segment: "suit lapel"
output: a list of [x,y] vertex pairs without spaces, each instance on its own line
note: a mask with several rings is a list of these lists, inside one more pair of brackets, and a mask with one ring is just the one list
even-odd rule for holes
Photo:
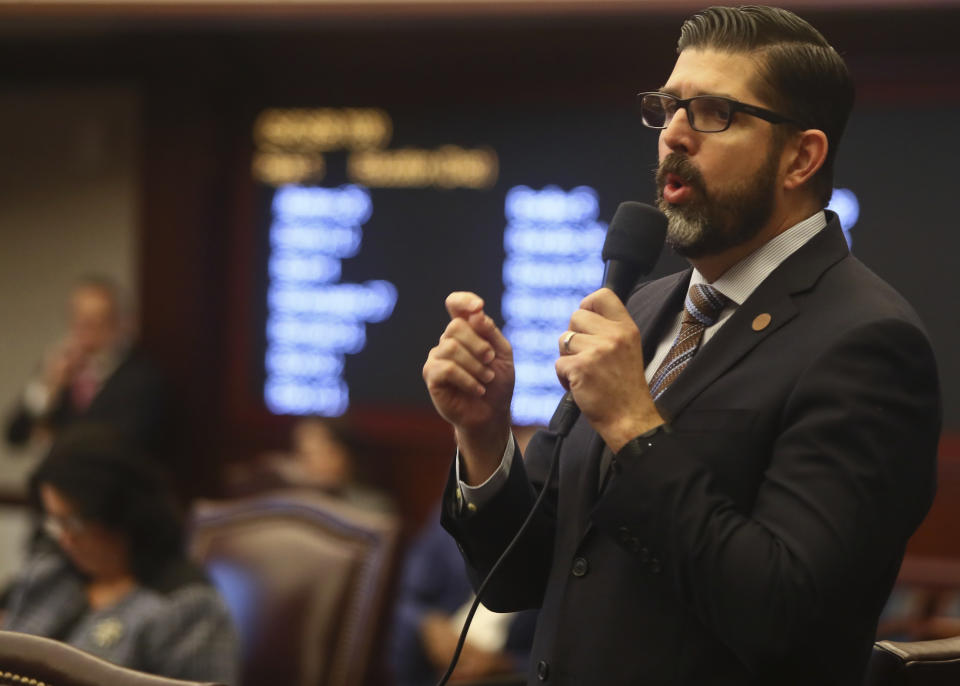
[[[679,376],[657,401],[658,408],[668,421],[679,414],[699,393],[760,343],[796,316],[799,310],[793,295],[810,289],[826,270],[848,254],[848,249],[837,219],[834,215],[829,225],[793,254],[768,276],[723,325],[704,348],[697,353]],[[754,326],[754,321],[763,322],[764,326]]]
[[[699,393],[749,352],[753,348],[785,324],[796,315],[797,311],[790,297],[784,297],[768,306],[751,305],[752,295],[730,318],[702,350],[698,351],[682,372],[656,402],[660,414],[668,421],[677,416]],[[770,323],[760,331],[755,331],[752,326],[753,319],[763,314],[769,315]]]

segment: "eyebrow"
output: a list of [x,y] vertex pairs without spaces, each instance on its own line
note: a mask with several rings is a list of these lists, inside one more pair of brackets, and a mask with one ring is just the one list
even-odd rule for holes
[[[741,102],[739,99],[728,93],[704,92],[699,92],[690,97],[709,96],[726,98],[734,101]],[[681,99],[677,90],[663,86],[657,89],[658,92]]]

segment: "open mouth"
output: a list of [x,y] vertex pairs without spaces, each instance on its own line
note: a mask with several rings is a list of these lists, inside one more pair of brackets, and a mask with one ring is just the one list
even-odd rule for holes
[[665,182],[663,192],[663,197],[667,202],[672,204],[681,202],[691,193],[691,188],[685,180],[680,176],[674,173],[668,173],[664,180]]

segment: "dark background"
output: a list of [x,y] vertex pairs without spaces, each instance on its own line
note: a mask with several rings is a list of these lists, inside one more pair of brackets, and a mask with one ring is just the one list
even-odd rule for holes
[[[421,364],[444,325],[443,296],[452,288],[476,288],[495,306],[500,301],[504,191],[512,185],[594,186],[606,221],[621,200],[650,201],[656,137],[633,118],[633,95],[664,83],[672,67],[680,24],[691,8],[685,4],[582,2],[551,10],[508,3],[447,4],[431,10],[412,2],[357,7],[333,2],[328,10],[277,5],[273,8],[111,10],[56,8],[44,12],[0,6],[0,86],[132,84],[141,96],[141,187],[140,304],[144,344],[176,384],[185,422],[183,457],[194,494],[217,494],[222,466],[286,444],[291,419],[271,416],[263,407],[256,369],[262,354],[263,241],[262,190],[249,176],[252,121],[267,106],[382,107],[395,121],[391,146],[490,145],[500,157],[500,178],[492,191],[372,190],[374,214],[366,226],[361,256],[344,262],[343,281],[387,278],[401,288],[397,309],[389,322],[368,326],[369,346],[347,362],[354,401],[349,417],[369,441],[373,480],[394,494],[409,530],[421,523],[439,494],[453,446],[450,429],[432,412],[419,377]],[[808,2],[799,10],[846,56],[858,85],[858,101],[838,162],[836,185],[853,189],[861,200],[861,218],[854,231],[854,252],[913,301],[929,328],[940,360],[946,410],[941,479],[950,478],[953,456],[960,456],[960,373],[956,352],[960,332],[950,287],[959,247],[954,207],[960,102],[960,7],[952,3],[874,7]]]

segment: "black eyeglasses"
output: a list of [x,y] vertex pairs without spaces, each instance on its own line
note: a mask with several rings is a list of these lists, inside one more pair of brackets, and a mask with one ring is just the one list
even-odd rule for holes
[[642,92],[637,94],[643,125],[655,129],[666,129],[679,108],[686,109],[688,123],[693,130],[706,133],[720,132],[729,128],[735,112],[743,112],[775,124],[788,123],[803,127],[792,119],[769,110],[720,96],[702,95],[684,99],[660,92]]
[[55,515],[47,513],[44,517],[42,522],[42,526],[45,532],[53,539],[59,539],[65,532],[74,535],[83,533],[87,527],[87,521],[76,515]]

